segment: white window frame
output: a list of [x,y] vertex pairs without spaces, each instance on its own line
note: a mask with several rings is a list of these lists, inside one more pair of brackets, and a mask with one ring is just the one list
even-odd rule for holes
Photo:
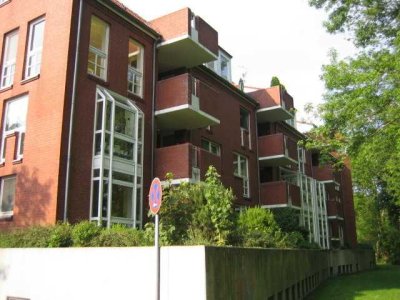
[[[140,49],[138,55],[138,62],[139,68],[135,68],[133,67],[128,64],[128,91],[140,97],[143,97],[143,83],[144,61],[144,47],[133,39],[129,38],[129,43],[131,42],[137,46]],[[135,92],[135,87],[137,87],[139,92]],[[130,84],[132,87],[132,89],[129,88]],[[132,80],[129,79],[132,78]]]
[[242,111],[243,111],[247,113],[247,128],[241,126],[241,124],[240,123],[241,139],[241,146],[244,147],[245,147],[246,133],[248,136],[248,146],[250,150],[252,149],[251,140],[251,136],[250,117],[250,113],[247,109],[240,107],[240,116]]
[[[9,87],[13,85],[15,71],[17,52],[18,45],[19,31],[18,30],[14,30],[6,35],[4,39],[4,51],[2,59],[2,65],[0,85],[0,89],[3,89]],[[9,48],[9,44],[12,37],[16,37],[17,41],[16,42],[16,50],[15,52],[9,60],[5,60],[11,54],[8,52]]]
[[[3,217],[10,217],[13,215],[13,211],[15,203],[15,197],[16,191],[15,193],[16,187],[16,176],[9,176],[1,179],[1,183],[0,200],[0,218]],[[14,184],[13,196],[12,209],[11,211],[2,211],[2,205],[4,193],[4,185],[6,181],[10,181],[11,180],[15,181]]]
[[[95,18],[99,20],[105,24],[106,26],[106,32],[105,41],[106,47],[105,51],[104,51],[93,46],[89,44],[89,53],[93,53],[95,57],[95,61],[93,62],[94,66],[94,72],[89,72],[89,56],[88,59],[88,65],[87,72],[91,75],[101,79],[107,82],[108,63],[109,41],[110,30],[110,26],[107,22],[100,18],[92,14],[91,18],[90,27],[92,26],[92,22],[93,18]],[[104,77],[96,75],[97,73],[98,68],[103,68],[104,70]],[[98,62],[99,58],[103,58],[104,60],[104,66],[102,66]],[[90,30],[91,32],[91,27]]]
[[11,1],[12,0],[0,0],[0,5],[4,4]]
[[34,35],[33,37],[34,27],[43,22],[45,27],[45,19],[46,18],[42,17],[30,23],[29,28],[29,36],[26,57],[25,70],[25,74],[24,78],[27,79],[34,77],[40,74],[41,63],[42,59],[42,55],[44,39],[44,31],[43,34],[43,39],[41,42],[39,47],[37,48],[30,49],[31,45],[34,44],[33,41]]
[[[247,157],[237,153],[234,153],[235,158],[233,164],[234,164],[234,175],[242,179],[243,181],[243,197],[249,198],[250,197],[249,176],[248,158]],[[246,162],[245,166],[246,170],[242,170],[241,161],[242,159]],[[236,164],[237,166],[236,168],[235,166]]]
[[27,94],[23,96],[19,97],[6,102],[5,106],[5,110],[3,124],[2,140],[0,158],[0,162],[1,164],[5,162],[6,142],[7,137],[12,134],[17,133],[17,146],[16,157],[14,157],[14,161],[20,161],[23,157],[23,153],[22,144],[25,137],[26,126],[26,122],[27,114],[25,117],[25,123],[23,126],[6,131],[7,116],[9,112],[9,107],[11,103],[18,101],[27,101],[26,106],[28,106],[29,99]]
[[[207,139],[203,138],[202,140],[201,138],[201,148],[206,151],[217,156],[220,156],[221,154],[221,149],[220,145]],[[212,151],[213,148],[211,147],[215,147],[216,151],[216,153]],[[207,145],[205,148],[203,144],[203,143],[207,143]]]

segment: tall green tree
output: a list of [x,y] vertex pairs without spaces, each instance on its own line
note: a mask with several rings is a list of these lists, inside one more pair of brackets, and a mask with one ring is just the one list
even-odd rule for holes
[[[310,5],[319,8],[324,8],[328,13],[328,20],[324,23],[330,33],[345,32],[351,37],[359,51],[354,57],[339,61],[336,51],[332,51],[330,64],[323,66],[323,79],[326,87],[325,102],[321,105],[320,110],[324,125],[313,130],[310,134],[317,142],[309,142],[309,146],[321,148],[326,154],[332,151],[351,158],[358,211],[357,220],[361,239],[372,242],[381,254],[396,263],[400,249],[386,249],[390,243],[386,239],[391,239],[398,234],[400,227],[399,211],[400,203],[400,85],[400,1],[378,0],[309,0]],[[374,214],[364,207],[377,209]],[[376,224],[376,228],[369,226],[370,222]]]

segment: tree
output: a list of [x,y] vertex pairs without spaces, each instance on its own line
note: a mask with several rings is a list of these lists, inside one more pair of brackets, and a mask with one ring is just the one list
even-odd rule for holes
[[[359,50],[355,57],[339,61],[336,51],[332,51],[330,64],[323,66],[323,78],[326,88],[325,101],[320,108],[323,125],[313,130],[310,134],[314,141],[308,140],[308,147],[318,148],[327,154],[334,152],[341,157],[351,157],[357,207],[361,210],[356,213],[360,240],[369,241],[390,261],[395,262],[400,253],[400,248],[387,247],[400,230],[399,208],[400,208],[400,72],[400,1],[378,0],[350,0],[346,1],[326,0],[309,0],[310,5],[325,9],[328,13],[328,20],[324,23],[330,33],[347,32]],[[370,227],[371,222],[376,225]]]
[[271,80],[270,86],[272,87],[275,86],[279,86],[283,89],[281,90],[286,90],[285,86],[281,83],[278,77],[274,76],[273,76]]

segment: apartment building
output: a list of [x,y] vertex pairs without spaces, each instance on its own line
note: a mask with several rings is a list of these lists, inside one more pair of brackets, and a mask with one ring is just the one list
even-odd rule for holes
[[60,220],[76,221],[88,219],[105,226],[117,223],[141,227],[147,211],[146,194],[153,176],[163,178],[167,172],[173,172],[175,182],[195,182],[202,179],[209,165],[216,167],[225,186],[233,188],[237,208],[258,205],[269,208],[287,207],[298,212],[299,222],[310,230],[310,238],[325,248],[356,244],[350,170],[346,169],[339,174],[328,167],[319,167],[317,155],[298,147],[296,142],[305,138],[295,127],[293,98],[279,86],[246,93],[231,82],[231,54],[218,44],[218,32],[188,7],[148,22],[115,0],[42,0],[36,1],[0,0],[0,42],[0,108],[2,112],[0,181],[0,229],[38,224],[53,224]]

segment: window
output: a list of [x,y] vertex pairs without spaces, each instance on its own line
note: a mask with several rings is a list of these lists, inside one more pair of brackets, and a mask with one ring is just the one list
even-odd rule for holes
[[2,62],[3,62],[2,66],[0,88],[5,88],[11,86],[13,83],[15,68],[17,51],[18,41],[18,31],[16,30],[5,36],[4,43],[4,50]]
[[250,125],[250,115],[248,111],[242,108],[240,108],[240,120],[241,140],[241,146],[245,147],[247,142],[249,144],[247,145],[251,150],[251,144]]
[[25,135],[26,120],[28,101],[28,96],[26,95],[19,98],[6,102],[5,112],[5,116],[3,126],[2,142],[1,151],[1,161],[3,164],[5,160],[6,138],[10,135],[16,133],[17,135],[16,157],[13,159],[18,160],[23,158],[24,139]]
[[250,198],[249,183],[248,162],[248,158],[239,154],[234,154],[234,162],[233,160],[234,168],[234,175],[243,179],[243,196],[248,198],[249,196]]
[[96,116],[94,137],[93,172],[92,186],[91,219],[101,225],[110,226],[117,223],[133,227],[141,226],[143,188],[142,184],[143,172],[143,135],[144,115],[134,104],[127,99],[99,86],[96,93]]
[[143,82],[143,47],[134,41],[135,40],[130,39],[129,42],[128,66],[128,91],[142,98]]
[[0,5],[1,5],[10,1],[11,0],[0,0]]
[[16,177],[14,176],[12,177],[7,177],[2,179],[1,182],[0,203],[0,217],[5,216],[12,216],[13,214],[14,202],[15,195]]
[[202,139],[201,143],[201,147],[205,150],[209,152],[218,156],[220,156],[220,145],[217,144],[211,141],[204,139]]
[[226,80],[231,81],[231,73],[230,60],[227,56],[223,55],[220,51],[219,56],[220,72],[219,72],[221,77],[225,78]]
[[97,17],[92,15],[91,19],[90,36],[89,54],[88,61],[88,73],[104,80],[108,79],[107,78],[107,67],[108,51],[109,29],[109,25]]
[[29,36],[27,53],[25,73],[25,78],[30,78],[35,76],[39,74],[40,72],[43,45],[45,21],[43,17],[31,23],[29,27]]

